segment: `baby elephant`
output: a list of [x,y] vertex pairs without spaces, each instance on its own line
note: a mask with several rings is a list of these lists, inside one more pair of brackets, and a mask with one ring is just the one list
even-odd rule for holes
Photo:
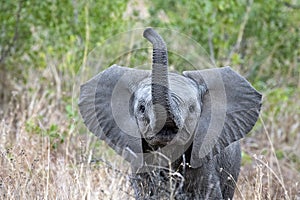
[[247,80],[235,72],[229,67],[183,72],[183,75],[168,72],[168,51],[165,43],[159,34],[149,27],[144,32],[144,37],[152,43],[153,47],[152,71],[135,69],[114,65],[94,77],[89,81],[81,86],[79,104],[80,112],[88,129],[102,140],[106,141],[115,151],[131,163],[133,174],[131,181],[134,188],[137,199],[232,199],[240,170],[241,154],[239,141],[252,129],[258,118],[261,106],[261,94],[254,89]]

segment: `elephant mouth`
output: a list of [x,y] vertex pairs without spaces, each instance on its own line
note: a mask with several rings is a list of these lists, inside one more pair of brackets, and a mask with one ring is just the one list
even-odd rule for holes
[[152,146],[155,146],[162,147],[166,145],[171,143],[171,142],[176,136],[179,129],[175,127],[165,127],[159,131],[156,135],[149,137],[147,137],[145,138],[148,143]]

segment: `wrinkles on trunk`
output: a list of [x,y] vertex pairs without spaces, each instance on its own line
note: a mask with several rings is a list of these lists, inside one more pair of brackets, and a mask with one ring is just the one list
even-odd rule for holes
[[154,122],[154,126],[157,132],[161,130],[166,123],[170,123],[172,122],[170,114],[170,96],[169,91],[168,68],[168,54],[166,45],[164,41],[160,35],[155,31],[151,28],[147,28],[144,32],[143,36],[152,43],[153,47],[152,68],[151,85],[151,89],[153,106],[153,110],[155,117],[154,117],[156,121]]

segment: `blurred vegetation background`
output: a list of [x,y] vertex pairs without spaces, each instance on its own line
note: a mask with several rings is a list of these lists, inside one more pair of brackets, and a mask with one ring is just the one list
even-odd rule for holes
[[231,65],[241,72],[261,90],[278,87],[282,87],[279,92],[290,96],[300,85],[299,77],[300,71],[299,63],[300,55],[300,26],[299,1],[295,0],[286,1],[282,0],[262,1],[245,0],[223,1],[191,1],[183,0],[177,1],[169,0],[163,1],[159,0],[147,1],[104,1],[80,1],[76,0],[64,1],[47,0],[42,2],[38,1],[14,0],[14,1],[1,1],[0,12],[1,29],[0,36],[1,94],[1,102],[8,102],[11,89],[9,80],[15,79],[21,87],[28,80],[28,74],[33,70],[39,71],[49,67],[49,62],[55,63],[55,67],[59,73],[67,73],[76,74],[83,61],[85,46],[88,52],[111,36],[131,29],[135,27],[144,27],[148,26],[169,28],[188,35],[203,46],[217,66]]
[[0,17],[1,23],[0,47],[1,53],[0,62],[3,69],[26,79],[26,73],[29,68],[41,69],[47,67],[47,59],[54,59],[60,61],[57,67],[63,71],[68,70],[76,73],[82,62],[85,44],[92,49],[111,36],[124,31],[130,30],[134,27],[164,27],[176,30],[189,36],[202,45],[216,62],[219,67],[228,64],[239,67],[252,81],[259,81],[263,84],[271,84],[271,79],[277,79],[275,86],[282,85],[299,86],[299,42],[300,26],[299,1],[272,0],[267,3],[263,1],[244,0],[224,1],[191,1],[183,0],[177,1],[169,0],[163,1],[159,0],[147,1],[80,1],[76,0],[64,1],[47,0],[42,2],[38,1],[15,0],[13,1],[2,1],[0,9],[1,13]]
[[[255,129],[253,139],[244,140],[246,148],[243,153],[244,164],[252,163],[254,153],[265,156],[268,164],[274,162],[278,185],[292,183],[295,177],[299,178],[300,168],[300,127],[299,123],[300,107],[300,0],[223,0],[219,1],[157,0],[102,0],[98,1],[92,0],[81,1],[77,0],[41,0],[1,0],[0,5],[0,114],[2,133],[1,149],[12,147],[23,138],[48,138],[53,151],[66,155],[62,149],[70,148],[69,142],[77,123],[81,120],[76,111],[72,96],[76,76],[89,51],[100,45],[112,35],[139,27],[156,27],[169,28],[185,34],[201,44],[218,67],[230,65],[246,77],[264,96],[262,118]],[[297,187],[289,185],[291,197],[297,193]]]

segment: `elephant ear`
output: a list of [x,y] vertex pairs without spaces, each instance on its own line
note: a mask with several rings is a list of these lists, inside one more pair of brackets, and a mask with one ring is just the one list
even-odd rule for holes
[[84,84],[80,87],[79,109],[85,124],[89,130],[99,138],[104,141],[120,155],[130,162],[142,162],[139,156],[142,152],[141,137],[138,132],[138,128],[134,120],[129,113],[130,103],[134,88],[137,88],[140,81],[149,76],[150,72],[143,70],[138,70],[114,65],[100,73]]
[[232,143],[244,137],[254,126],[258,118],[261,106],[262,99],[262,95],[255,90],[247,80],[235,72],[229,67],[195,71],[187,71],[182,74],[194,80],[201,89],[200,92],[202,107],[200,118],[194,135],[191,158],[191,166],[195,168],[199,167],[204,163],[223,150]]

